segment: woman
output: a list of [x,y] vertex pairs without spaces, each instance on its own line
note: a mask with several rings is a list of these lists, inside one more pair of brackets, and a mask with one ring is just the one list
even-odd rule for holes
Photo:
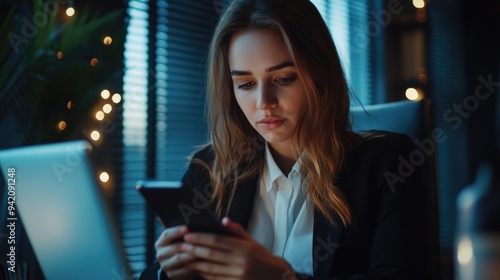
[[208,73],[208,109],[211,128],[211,143],[196,153],[183,179],[185,183],[202,189],[210,198],[213,207],[233,236],[189,232],[185,226],[166,228],[156,243],[158,263],[143,273],[142,278],[193,279],[199,277],[206,279],[293,279],[312,277],[319,279],[331,278],[368,279],[422,279],[423,257],[423,220],[421,183],[417,174],[395,183],[383,176],[389,172],[397,174],[398,156],[407,156],[413,147],[407,136],[397,134],[374,132],[362,135],[351,132],[349,120],[349,92],[340,61],[328,29],[313,4],[305,0],[288,1],[270,0],[235,0],[221,17],[210,46]]

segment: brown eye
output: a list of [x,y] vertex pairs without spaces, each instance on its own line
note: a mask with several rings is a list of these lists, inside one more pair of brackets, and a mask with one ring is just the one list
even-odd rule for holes
[[238,84],[237,87],[238,89],[245,90],[249,90],[254,84],[254,82],[247,82],[249,83]]
[[284,78],[280,78],[276,79],[277,82],[283,85],[287,85],[293,83],[295,81],[296,81],[297,78],[294,74],[294,76],[292,76]]

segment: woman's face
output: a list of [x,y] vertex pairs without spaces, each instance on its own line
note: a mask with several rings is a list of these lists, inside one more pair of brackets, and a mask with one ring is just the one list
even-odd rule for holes
[[270,29],[253,29],[234,34],[231,40],[229,50],[229,65],[231,73],[236,101],[250,123],[259,134],[276,150],[290,149],[290,141],[296,129],[300,115],[305,103],[305,94],[292,58],[278,32]]

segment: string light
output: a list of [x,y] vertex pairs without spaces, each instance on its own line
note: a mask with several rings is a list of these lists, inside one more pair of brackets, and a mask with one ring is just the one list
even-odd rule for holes
[[62,132],[66,127],[67,125],[65,121],[61,121],[58,123],[58,127]]
[[72,101],[68,101],[67,104],[67,108],[70,110],[72,107]]
[[412,2],[415,8],[416,8],[420,9],[425,7],[425,1],[423,0],[413,0]]
[[92,58],[91,62],[90,63],[91,66],[94,67],[98,64],[98,59],[96,58]]
[[103,120],[105,115],[104,116],[104,112],[100,111],[98,111],[95,115],[96,119],[100,121],[101,121]]
[[112,106],[109,104],[105,104],[103,107],[103,112],[106,113],[110,113],[112,110]]
[[102,91],[101,92],[101,97],[104,99],[108,99],[110,96],[110,94],[109,90],[105,89]]
[[113,102],[117,104],[121,101],[121,95],[117,93],[115,93],[114,95],[113,93],[112,100]]
[[95,130],[91,132],[90,136],[92,140],[97,141],[100,139],[100,133],[97,131]]
[[410,100],[415,101],[420,99],[420,94],[417,89],[413,88],[408,88],[405,93],[406,97]]
[[101,174],[99,176],[100,180],[105,183],[109,181],[110,177],[108,173],[106,172],[101,172]]
[[103,40],[104,45],[110,45],[112,42],[112,38],[110,36],[106,36]]
[[68,7],[66,10],[66,15],[70,17],[72,17],[75,13],[75,9],[72,7]]
[[63,58],[63,54],[62,51],[58,51],[56,54],[57,59],[61,60]]

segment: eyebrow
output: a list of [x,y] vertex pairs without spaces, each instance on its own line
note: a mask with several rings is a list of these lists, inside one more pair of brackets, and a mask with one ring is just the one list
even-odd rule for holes
[[[270,67],[265,69],[265,72],[269,73],[270,72],[276,71],[287,67],[291,67],[295,66],[293,62],[289,61],[287,61],[274,66],[272,66]],[[231,76],[238,76],[251,75],[251,72],[247,71],[233,70],[231,72]]]

